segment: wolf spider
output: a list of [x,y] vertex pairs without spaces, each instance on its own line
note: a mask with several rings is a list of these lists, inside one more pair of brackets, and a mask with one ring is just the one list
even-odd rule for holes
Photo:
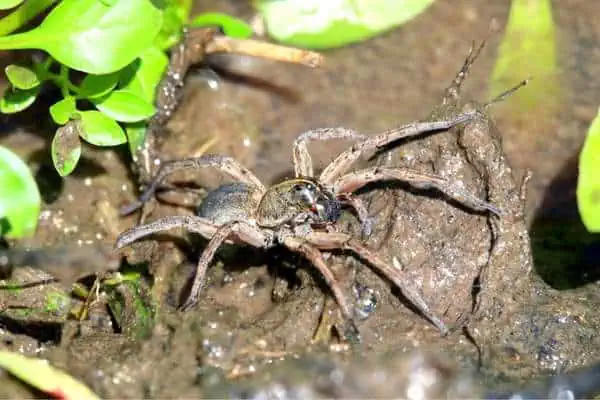
[[[138,201],[125,209],[123,213],[130,213],[148,201],[164,179],[175,171],[213,167],[232,177],[237,182],[224,184],[208,193],[199,206],[197,216],[168,216],[147,224],[134,227],[122,233],[117,239],[116,248],[120,249],[143,237],[180,226],[210,240],[199,259],[190,294],[180,308],[187,310],[196,303],[205,280],[206,271],[217,250],[224,242],[248,245],[265,249],[281,245],[302,255],[317,268],[330,288],[347,323],[354,327],[352,309],[336,278],[324,260],[321,251],[343,250],[351,252],[365,261],[399,288],[406,299],[443,334],[448,333],[448,328],[432,311],[402,271],[385,262],[349,234],[337,231],[333,223],[339,219],[342,207],[348,207],[356,213],[362,224],[368,225],[366,207],[352,194],[369,183],[384,181],[402,181],[418,188],[434,188],[472,210],[500,215],[499,209],[454,185],[442,177],[405,168],[373,167],[349,173],[352,165],[368,151],[375,151],[399,139],[428,132],[445,130],[477,118],[477,111],[462,113],[448,120],[411,123],[369,138],[349,128],[326,128],[305,132],[296,139],[293,145],[293,158],[295,177],[267,187],[249,170],[230,157],[214,155],[165,162]],[[349,139],[358,141],[340,154],[315,178],[307,144],[310,140]]]

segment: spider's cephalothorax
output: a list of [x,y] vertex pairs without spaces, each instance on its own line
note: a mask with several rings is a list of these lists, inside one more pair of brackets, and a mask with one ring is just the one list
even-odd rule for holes
[[[197,264],[196,275],[188,298],[181,308],[187,309],[196,303],[205,278],[206,270],[219,247],[225,242],[243,244],[265,249],[279,245],[301,254],[318,269],[329,286],[347,322],[353,320],[352,308],[334,275],[322,256],[321,251],[339,250],[352,252],[399,288],[406,299],[425,317],[442,332],[447,333],[447,327],[431,310],[403,271],[385,262],[349,234],[337,231],[334,223],[339,219],[342,205],[348,206],[355,211],[365,231],[369,226],[366,208],[358,198],[353,196],[354,192],[372,182],[401,181],[422,189],[433,188],[474,211],[501,214],[497,208],[460,188],[443,177],[406,168],[374,167],[351,172],[351,167],[359,158],[367,153],[379,150],[397,140],[427,132],[445,130],[478,117],[477,111],[469,111],[444,120],[408,124],[368,138],[350,129],[342,128],[326,128],[305,132],[295,140],[293,147],[295,178],[267,187],[250,171],[230,157],[214,155],[165,162],[138,202],[123,211],[131,212],[150,199],[161,182],[171,173],[184,169],[216,168],[233,178],[237,182],[223,185],[210,192],[199,206],[197,216],[170,216],[130,229],[119,236],[115,247],[122,248],[145,236],[178,227],[182,227],[210,239]],[[306,144],[309,140],[347,139],[358,140],[351,147],[337,155],[317,178],[313,172],[312,161]],[[459,86],[472,60],[468,59],[455,82]]]
[[[342,207],[345,204],[317,183],[309,179],[298,178],[283,181],[270,187],[263,193],[256,187],[243,182],[237,182],[224,184],[209,192],[197,208],[197,215],[217,225],[221,225],[236,221],[246,221],[265,229],[276,229],[284,226],[290,229],[299,226],[304,227],[321,226],[334,223],[340,218]],[[270,234],[267,238],[267,245],[272,245],[276,237]]]

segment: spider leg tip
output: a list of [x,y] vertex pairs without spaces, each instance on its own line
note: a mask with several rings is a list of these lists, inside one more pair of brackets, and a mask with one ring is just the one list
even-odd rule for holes
[[142,201],[137,200],[129,204],[122,207],[121,206],[120,212],[119,212],[121,216],[127,216],[140,209],[143,205]]

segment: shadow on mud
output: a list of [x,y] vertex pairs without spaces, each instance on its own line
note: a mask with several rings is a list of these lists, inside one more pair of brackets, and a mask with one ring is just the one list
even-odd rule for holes
[[554,288],[560,290],[574,289],[600,279],[600,235],[588,232],[579,217],[576,200],[576,187],[578,168],[578,154],[575,154],[566,164],[562,170],[554,179],[547,189],[540,207],[533,219],[530,231],[535,269],[545,282]]

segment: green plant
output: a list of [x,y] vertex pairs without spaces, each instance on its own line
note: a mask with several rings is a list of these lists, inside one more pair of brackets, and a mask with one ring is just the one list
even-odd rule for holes
[[261,14],[270,35],[281,43],[313,49],[324,49],[342,46],[368,39],[400,25],[412,19],[421,13],[435,1],[433,0],[282,0],[277,1],[269,0],[254,0],[254,4]]
[[586,229],[591,232],[600,232],[600,108],[598,114],[590,125],[587,136],[580,154],[579,163],[579,171],[576,194],[579,212]]
[[27,165],[15,154],[4,147],[0,147],[0,237],[5,236],[8,238],[16,238],[30,235],[34,233],[40,211],[41,198],[35,181]]
[[86,385],[60,370],[49,364],[46,360],[24,356],[20,354],[6,351],[0,351],[0,368],[7,371],[29,385],[35,388],[53,398],[66,399],[64,400],[87,399],[92,400],[99,399]]
[[546,116],[555,114],[560,103],[561,93],[557,55],[556,30],[552,10],[552,2],[548,0],[512,0],[510,12],[504,34],[498,50],[498,54],[490,80],[490,97],[495,96],[515,83],[527,77],[533,78],[524,89],[517,92],[513,95],[511,102],[511,113],[515,116],[524,115],[531,120],[533,111],[541,121],[548,118]]
[[[4,69],[10,85],[0,100],[0,113],[14,113],[23,111],[34,103],[44,84],[50,84],[60,88],[60,97],[49,109],[50,116],[59,127],[52,141],[51,152],[55,168],[61,176],[68,176],[74,169],[80,159],[82,140],[96,146],[114,146],[128,143],[132,154],[144,142],[146,122],[154,113],[155,90],[168,64],[167,49],[180,40],[184,25],[197,26],[220,25],[227,35],[247,38],[252,30],[245,24],[226,15],[215,13],[201,14],[190,21],[191,0],[54,0],[0,1],[0,8],[18,7],[0,22],[0,50],[36,49],[45,51],[48,55],[28,65],[10,65]],[[38,219],[31,211],[2,209],[1,205],[16,194],[4,186],[0,198],[0,218],[16,221]],[[54,4],[57,4],[38,25],[24,32],[9,34],[25,25]],[[18,237],[31,234],[32,230],[18,223],[11,223],[11,236]],[[4,151],[0,156],[0,168],[15,162]],[[39,198],[30,193],[29,199],[36,200],[39,213]],[[23,181],[20,186],[29,186]]]

